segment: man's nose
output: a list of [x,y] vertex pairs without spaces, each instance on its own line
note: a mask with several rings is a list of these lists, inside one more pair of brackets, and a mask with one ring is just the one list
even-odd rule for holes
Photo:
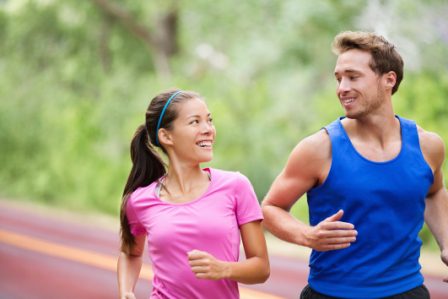
[[351,85],[348,79],[343,78],[339,83],[337,89],[338,93],[343,93],[349,91],[351,89]]

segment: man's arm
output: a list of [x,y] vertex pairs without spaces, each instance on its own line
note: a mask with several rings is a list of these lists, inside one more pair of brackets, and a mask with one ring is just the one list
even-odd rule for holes
[[[426,201],[425,220],[429,228],[436,240],[441,251],[441,257],[443,262],[448,266],[448,193],[444,185],[442,167],[445,155],[444,145],[442,139],[436,134],[419,130],[422,150],[426,160],[432,169],[434,174],[434,181],[427,195]],[[448,283],[448,276],[443,280]]]
[[311,188],[323,182],[327,175],[331,164],[331,143],[326,131],[322,130],[317,133],[301,141],[293,150],[284,168],[272,185],[262,204],[263,212],[265,218],[263,222],[267,229],[282,240],[311,248],[320,251],[342,249],[347,247],[356,240],[356,232],[352,224],[339,221],[342,217],[344,211],[340,211],[324,220],[314,227],[308,225],[294,218],[289,212],[294,203]]

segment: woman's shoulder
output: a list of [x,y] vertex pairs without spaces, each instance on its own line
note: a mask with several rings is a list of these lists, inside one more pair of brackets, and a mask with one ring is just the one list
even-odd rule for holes
[[238,171],[233,171],[220,169],[212,168],[207,168],[210,172],[212,179],[216,182],[218,182],[230,184],[245,184],[249,183],[250,185],[250,182],[247,176]]
[[154,182],[146,186],[143,186],[138,188],[131,193],[127,201],[133,204],[140,202],[138,201],[147,200],[155,197],[155,188],[157,184],[157,181]]

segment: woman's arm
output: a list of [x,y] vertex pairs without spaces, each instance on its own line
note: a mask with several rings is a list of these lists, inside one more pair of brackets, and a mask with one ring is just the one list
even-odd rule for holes
[[247,284],[252,284],[265,282],[268,278],[270,274],[269,262],[266,243],[261,224],[261,221],[255,221],[244,224],[240,227],[241,235],[246,257],[244,261],[232,262],[222,261],[218,260],[209,253],[197,250],[194,250],[188,253],[189,261],[191,267],[197,278],[214,280],[226,278]]
[[145,235],[135,236],[135,244],[128,250],[121,252],[118,260],[117,269],[118,281],[119,299],[136,299],[133,293],[142,265],[142,258],[146,237]]
[[246,260],[235,263],[231,265],[231,273],[230,278],[239,282],[249,284],[260,283],[264,282],[269,278],[270,272],[270,268],[267,248],[262,226],[260,221],[245,223],[240,228],[242,241],[246,257]]

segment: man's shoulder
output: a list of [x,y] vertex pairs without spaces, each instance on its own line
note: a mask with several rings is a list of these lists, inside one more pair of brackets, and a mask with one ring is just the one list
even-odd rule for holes
[[445,154],[445,145],[443,140],[437,133],[426,130],[421,127],[417,125],[417,130],[421,149],[427,161],[431,164],[439,165],[443,162]]
[[318,149],[322,146],[330,146],[331,144],[329,135],[326,129],[322,127],[322,129],[308,136],[301,140],[302,141],[298,144],[302,144],[306,147],[309,147],[313,149]]
[[326,131],[323,129],[301,140],[292,151],[284,171],[284,175],[294,180],[298,179],[306,182],[310,182],[310,187],[318,182],[322,181],[325,176],[331,162],[331,142],[329,136]]
[[293,150],[292,155],[304,159],[309,162],[316,159],[323,159],[331,157],[331,143],[329,135],[325,129],[322,129],[310,135],[301,140]]
[[443,140],[437,133],[423,129],[421,126],[417,125],[417,130],[421,146],[426,146],[440,148],[444,148],[444,142]]

